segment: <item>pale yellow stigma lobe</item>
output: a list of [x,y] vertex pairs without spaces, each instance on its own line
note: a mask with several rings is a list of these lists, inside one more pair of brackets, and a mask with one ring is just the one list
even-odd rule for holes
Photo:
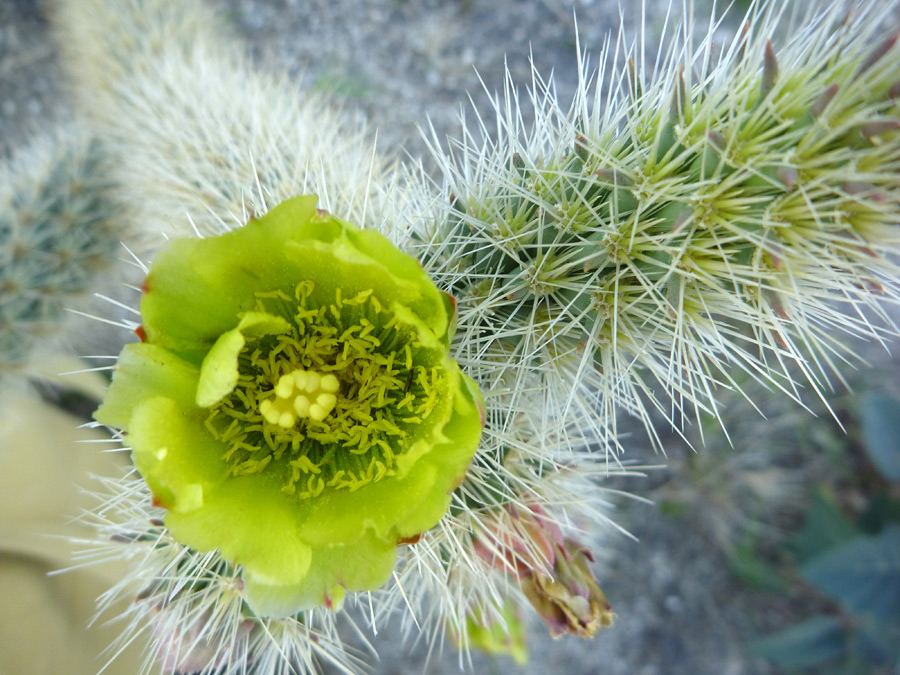
[[274,388],[275,397],[261,401],[259,408],[260,412],[267,421],[288,429],[295,425],[298,418],[308,418],[317,422],[324,420],[333,409],[337,401],[336,393],[339,388],[339,382],[336,376],[332,374],[323,375],[313,370],[298,369],[280,377]]

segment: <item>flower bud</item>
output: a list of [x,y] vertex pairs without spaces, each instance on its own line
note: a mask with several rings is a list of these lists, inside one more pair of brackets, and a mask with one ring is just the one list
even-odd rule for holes
[[485,532],[478,535],[473,544],[476,554],[492,567],[504,571],[517,578],[526,597],[547,625],[553,638],[568,633],[591,638],[598,630],[612,625],[614,614],[605,596],[598,586],[588,563],[595,561],[590,551],[571,539],[564,536],[560,528],[540,506],[534,505],[527,510],[509,505],[501,515],[494,515]]

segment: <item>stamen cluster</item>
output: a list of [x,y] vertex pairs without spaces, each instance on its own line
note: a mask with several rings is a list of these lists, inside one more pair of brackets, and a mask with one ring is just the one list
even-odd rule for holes
[[282,291],[257,293],[256,311],[287,319],[279,333],[249,338],[238,357],[239,374],[234,390],[211,408],[205,423],[210,432],[229,447],[222,458],[231,465],[232,476],[260,473],[272,462],[285,458],[291,470],[285,474],[283,491],[301,498],[316,497],[326,488],[354,490],[398,473],[398,460],[415,437],[416,426],[429,419],[445,386],[441,354],[420,344],[414,331],[393,313],[384,308],[371,288],[345,298],[338,286],[333,303],[317,305],[311,299],[317,284],[307,279],[297,286],[292,296]]

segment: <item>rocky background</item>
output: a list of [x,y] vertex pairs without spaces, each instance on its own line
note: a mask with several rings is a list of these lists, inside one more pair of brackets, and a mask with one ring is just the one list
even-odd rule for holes
[[[746,675],[773,672],[764,660],[754,657],[746,646],[756,637],[786,627],[825,602],[793,579],[778,585],[747,573],[746,564],[783,560],[783,543],[800,529],[810,494],[818,487],[851,486],[861,458],[854,440],[853,397],[839,392],[831,403],[851,434],[844,437],[821,403],[809,403],[821,417],[814,418],[772,395],[761,393],[757,403],[772,414],[767,422],[736,400],[729,419],[733,449],[713,424],[706,429],[707,446],[696,455],[675,435],[665,436],[668,467],[612,486],[650,498],[654,505],[617,498],[611,516],[634,536],[633,540],[610,529],[599,554],[598,577],[618,616],[615,626],[590,641],[551,640],[538,620],[530,623],[531,664],[518,671],[508,658],[472,654],[470,672],[484,674],[512,672],[623,675]],[[418,128],[431,122],[439,138],[457,135],[460,110],[471,120],[479,110],[490,129],[489,96],[504,87],[505,67],[522,88],[531,81],[531,60],[544,78],[553,75],[560,101],[569,101],[577,81],[577,45],[596,54],[608,34],[616,35],[621,11],[626,30],[633,35],[641,17],[639,8],[622,9],[612,0],[216,0],[246,37],[261,67],[286,69],[308,88],[332,94],[349,116],[360,116],[377,131],[381,152],[421,159],[433,169]],[[35,131],[72,115],[40,3],[33,0],[0,0],[0,160]],[[426,643],[387,625],[374,640],[380,657],[373,672],[382,674],[459,672],[460,656],[450,643],[429,653]],[[868,368],[851,375],[851,383],[864,390],[890,380],[897,369],[881,351]],[[637,428],[628,448],[636,462],[660,465],[666,458],[654,455]],[[659,34],[665,21],[665,0],[647,0],[647,34]],[[709,4],[697,1],[696,16],[709,16]],[[734,20],[719,29],[726,40]],[[696,428],[686,434],[696,440]]]

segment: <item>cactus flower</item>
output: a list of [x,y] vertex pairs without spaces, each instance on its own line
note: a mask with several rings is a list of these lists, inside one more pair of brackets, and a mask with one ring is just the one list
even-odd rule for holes
[[456,305],[439,290],[416,262],[375,231],[359,229],[315,208],[315,196],[290,199],[237,230],[213,238],[172,240],[157,254],[142,291],[140,341],[123,350],[108,396],[95,416],[99,422],[125,431],[136,465],[152,491],[156,504],[166,509],[165,525],[175,539],[199,551],[219,550],[226,561],[242,569],[247,602],[256,614],[270,617],[287,616],[315,606],[338,607],[346,591],[377,589],[390,577],[398,544],[414,538],[441,520],[479,442],[482,420],[479,389],[448,355]]

